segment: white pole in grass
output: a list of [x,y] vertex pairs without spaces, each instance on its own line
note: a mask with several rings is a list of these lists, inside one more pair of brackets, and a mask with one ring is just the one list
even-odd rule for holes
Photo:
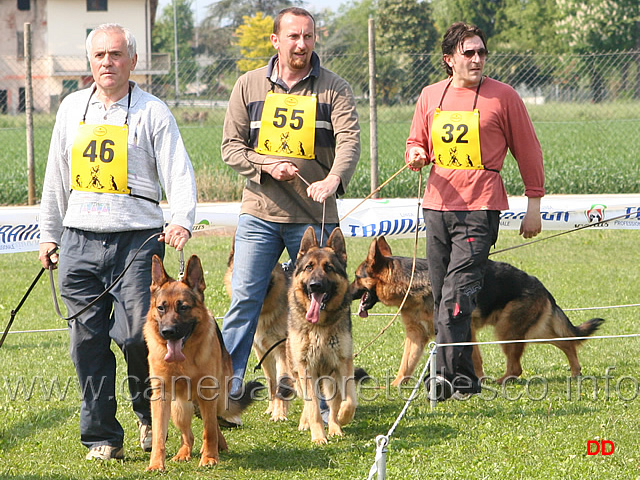
[[376,439],[377,449],[376,461],[377,467],[377,480],[386,480],[386,463],[387,447],[389,440],[387,436],[383,435],[379,435]]
[[387,446],[391,437],[399,423],[407,411],[410,405],[416,397],[420,388],[425,380],[426,373],[430,366],[430,362],[435,358],[434,351],[437,345],[432,342],[429,347],[433,349],[429,354],[428,360],[423,369],[413,389],[409,398],[394,423],[386,435],[380,435],[376,437],[376,455],[375,460],[370,469],[369,473],[368,480],[372,480],[377,473],[377,480],[386,480],[386,462]]
[[429,346],[430,350],[429,362],[430,364],[430,376],[428,380],[430,388],[428,391],[430,401],[430,405],[432,410],[436,407],[437,403],[436,382],[436,363],[437,345],[435,342],[431,342]]

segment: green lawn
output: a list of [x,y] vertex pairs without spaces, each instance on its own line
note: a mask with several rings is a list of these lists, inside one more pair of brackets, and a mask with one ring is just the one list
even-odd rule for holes
[[[631,337],[588,340],[579,352],[584,378],[570,380],[567,360],[560,350],[550,345],[531,345],[524,354],[522,378],[502,388],[489,383],[482,394],[467,401],[448,401],[431,410],[423,389],[398,425],[388,447],[387,478],[486,479],[541,479],[640,478],[638,375],[640,368],[640,340]],[[230,448],[216,468],[200,469],[196,466],[202,431],[199,419],[194,421],[196,440],[194,458],[189,464],[168,464],[167,475],[143,473],[150,457],[137,447],[135,421],[123,389],[119,399],[119,417],[126,431],[124,462],[93,463],[83,460],[86,451],[79,442],[79,403],[66,332],[10,334],[0,352],[0,478],[10,480],[45,479],[63,480],[162,478],[215,479],[365,479],[374,460],[376,435],[386,434],[403,407],[410,389],[397,390],[385,386],[395,375],[401,357],[403,330],[398,320],[378,341],[358,355],[355,364],[365,368],[374,380],[359,391],[360,404],[354,422],[344,428],[344,438],[332,438],[325,447],[312,446],[309,433],[296,431],[302,401],[294,401],[288,422],[273,424],[263,412],[267,405],[258,403],[244,415],[245,426],[225,433]],[[639,270],[634,260],[640,233],[632,231],[597,231],[588,229],[496,255],[494,259],[509,262],[539,277],[564,309],[638,303]],[[231,238],[198,235],[187,246],[186,253],[200,255],[206,272],[208,306],[219,321],[229,304],[221,282]],[[3,327],[39,268],[36,252],[27,254],[0,255],[0,317]],[[47,279],[43,278],[16,318],[13,331],[65,327],[53,311]],[[610,308],[601,310],[567,312],[575,325],[597,315],[607,319],[598,335],[639,334],[637,308]],[[389,317],[371,316],[367,319],[352,317],[356,353],[388,322]],[[495,378],[503,374],[506,363],[498,345],[482,345],[486,374]],[[369,239],[347,239],[350,276],[367,251]],[[587,456],[587,442],[604,439],[615,443],[613,455]],[[411,256],[414,241],[388,239],[396,254]],[[502,231],[498,249],[523,242],[513,231]],[[179,432],[171,425],[168,443],[168,455],[175,453],[179,444]],[[178,269],[177,254],[168,251],[166,268],[175,274]],[[123,357],[118,351],[120,379],[124,381]],[[492,340],[491,330],[481,331],[481,341]],[[387,313],[392,310],[376,306],[372,313]],[[248,371],[257,363],[252,356]],[[424,253],[423,239],[417,251]]]
[[[640,163],[637,158],[640,147],[640,117],[628,118],[631,112],[640,112],[640,102],[625,104],[623,109],[615,102],[597,103],[550,103],[528,107],[544,152],[547,194],[636,193],[640,190]],[[173,110],[196,172],[199,201],[235,201],[240,199],[244,181],[221,161],[220,148],[225,109],[221,108],[208,109],[206,121],[192,121],[185,106]],[[23,204],[27,202],[26,136],[23,116],[0,116],[0,186],[0,204]],[[399,105],[378,107],[378,175],[380,184],[403,166],[405,145],[414,109],[414,105]],[[362,102],[358,107],[361,123],[362,154],[360,162],[349,186],[347,196],[351,198],[363,198],[370,192],[370,133],[368,105]],[[40,197],[53,120],[53,115],[34,115],[34,125],[36,196]],[[406,171],[385,188],[382,194],[387,197],[415,197],[415,175]],[[509,195],[523,195],[523,187],[516,162],[509,156],[506,160],[502,174]]]

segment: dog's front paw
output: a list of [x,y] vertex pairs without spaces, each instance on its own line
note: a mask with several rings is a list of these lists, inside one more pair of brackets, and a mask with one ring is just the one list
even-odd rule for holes
[[218,459],[213,457],[202,455],[199,463],[199,467],[203,467],[214,466],[218,464]]
[[190,448],[185,445],[184,445],[182,446],[181,446],[177,453],[172,459],[172,461],[177,462],[182,462],[191,460],[191,453]]
[[312,435],[311,442],[317,445],[324,445],[328,444],[328,441],[326,437],[324,436],[316,437],[315,439]]
[[165,465],[162,463],[152,463],[144,470],[148,472],[153,471],[158,471],[162,472],[165,471]]
[[328,432],[329,436],[338,436],[342,437],[343,433],[339,425],[335,423],[330,422],[328,428]]

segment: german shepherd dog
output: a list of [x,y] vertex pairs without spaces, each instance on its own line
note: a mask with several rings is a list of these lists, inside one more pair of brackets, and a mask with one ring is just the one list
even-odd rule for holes
[[298,394],[305,400],[299,424],[299,430],[311,430],[311,442],[325,445],[327,441],[319,407],[319,395],[326,399],[329,407],[328,434],[342,436],[341,427],[353,419],[357,404],[353,360],[352,327],[350,312],[351,297],[346,269],[347,258],[344,238],[340,229],[336,227],[329,237],[327,247],[319,247],[313,227],[308,227],[302,239],[289,292],[289,315],[287,349]]
[[[573,325],[550,293],[538,279],[506,263],[489,261],[485,273],[483,286],[477,297],[478,304],[472,315],[472,341],[476,342],[476,331],[487,325],[494,325],[496,337],[500,340],[510,340],[579,337],[590,336],[605,320],[595,317],[577,326]],[[379,301],[388,306],[400,306],[409,285],[413,259],[392,255],[391,249],[383,236],[372,241],[367,257],[357,268],[354,281],[350,288],[353,298],[360,299],[359,316],[366,317],[368,311]],[[410,293],[401,313],[406,335],[402,360],[398,373],[391,385],[397,386],[407,380],[414,371],[428,341],[433,334],[433,300],[426,259],[417,259]],[[506,373],[496,381],[502,384],[507,378],[518,377],[522,372],[521,360],[526,344],[522,343],[501,344],[507,359]],[[577,348],[583,340],[549,342],[562,350],[568,358],[573,377],[580,376],[581,369],[577,354]],[[480,378],[484,377],[480,351],[477,345],[473,347],[473,362],[476,375]]]
[[[287,338],[288,290],[292,273],[277,263],[271,274],[269,285],[259,318],[257,328],[254,336],[253,349],[256,356],[261,363],[267,381],[269,396],[269,404],[265,413],[270,414],[271,421],[282,421],[287,420],[289,401],[288,395],[278,394],[278,383],[282,382],[283,386],[289,384],[291,377],[289,371],[286,353],[286,345],[283,341]],[[230,298],[232,293],[231,281],[234,259],[234,240],[228,259],[224,281],[227,292]]]
[[152,450],[148,470],[165,470],[165,445],[170,414],[174,423],[181,431],[181,446],[172,461],[190,461],[194,440],[191,425],[194,409],[193,401],[197,401],[202,417],[204,428],[199,467],[218,464],[219,450],[227,450],[227,444],[218,424],[217,416],[225,409],[236,415],[242,412],[251,402],[255,392],[262,385],[251,383],[246,385],[242,397],[238,399],[230,399],[228,395],[228,380],[233,376],[231,358],[224,346],[218,325],[205,306],[204,297],[205,284],[201,262],[194,254],[188,261],[183,281],[176,281],[167,275],[161,259],[157,256],[153,257],[152,266],[151,303],[144,329],[144,334],[149,352],[150,381],[153,394],[151,400],[152,428]]

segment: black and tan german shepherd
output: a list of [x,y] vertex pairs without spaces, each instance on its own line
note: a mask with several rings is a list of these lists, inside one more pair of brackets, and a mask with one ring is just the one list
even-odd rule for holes
[[330,410],[328,422],[328,435],[342,436],[341,427],[353,420],[357,404],[353,360],[352,327],[350,308],[352,300],[349,290],[349,281],[346,271],[347,257],[344,238],[340,229],[336,228],[329,237],[326,247],[319,247],[313,227],[308,227],[302,239],[289,292],[289,315],[287,348],[298,395],[304,399],[304,405],[299,424],[299,430],[310,430],[312,443],[323,444],[327,442],[319,407],[320,393],[326,400]]
[[[605,320],[596,317],[577,326],[573,325],[550,293],[538,279],[506,263],[489,261],[484,278],[483,286],[478,295],[478,304],[472,315],[472,341],[476,341],[476,331],[487,325],[494,326],[497,340],[509,340],[584,337],[594,333]],[[355,278],[350,287],[353,299],[360,299],[359,315],[366,318],[368,311],[379,301],[388,306],[400,306],[409,285],[413,259],[393,255],[391,249],[383,236],[372,241],[367,257],[356,269]],[[397,376],[391,385],[398,386],[413,373],[428,341],[433,335],[433,300],[426,259],[416,259],[416,265],[410,293],[401,313],[406,335],[402,360]],[[522,343],[501,344],[507,359],[506,374],[496,381],[500,384],[510,377],[518,377],[522,372],[521,360],[526,344]],[[549,342],[562,350],[568,358],[573,376],[580,376],[581,369],[577,354],[577,348],[583,340]],[[474,345],[473,358],[474,368],[479,378],[485,377],[479,347]]]
[[203,440],[200,452],[200,467],[218,464],[219,450],[227,450],[227,444],[218,424],[217,416],[228,410],[231,415],[239,415],[252,401],[256,391],[262,387],[258,382],[251,382],[245,387],[243,396],[234,400],[228,397],[228,384],[233,375],[231,357],[225,348],[218,325],[204,304],[205,283],[201,262],[194,254],[187,263],[184,279],[177,282],[166,273],[161,258],[153,256],[152,268],[151,302],[144,328],[144,334],[149,352],[148,357],[151,383],[152,449],[148,470],[165,470],[165,444],[167,437],[170,416],[181,432],[181,446],[172,461],[190,461],[194,442],[191,423],[194,412],[194,403],[198,403],[203,423]]
[[[282,384],[286,388],[280,391],[284,392],[289,385],[291,376],[288,364],[285,341],[287,336],[288,302],[288,292],[291,276],[291,272],[278,263],[272,271],[266,296],[262,307],[253,341],[253,349],[256,356],[261,363],[268,385],[269,403],[266,413],[270,415],[271,421],[283,421],[287,419],[290,395],[278,393],[278,385]],[[224,282],[227,293],[231,298],[231,279],[234,261],[234,241],[228,259]]]

